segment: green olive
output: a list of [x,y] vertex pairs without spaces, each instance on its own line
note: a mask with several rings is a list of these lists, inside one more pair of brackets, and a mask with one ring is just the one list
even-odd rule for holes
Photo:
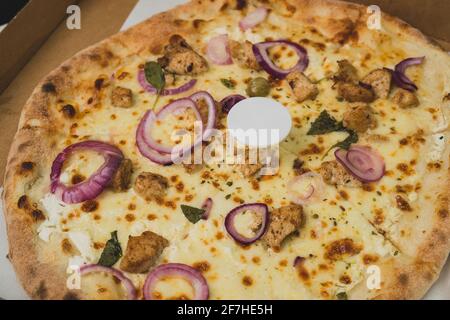
[[268,80],[264,78],[260,77],[256,77],[258,78],[255,78],[250,81],[246,90],[247,95],[251,97],[264,97],[268,95],[270,91],[270,85]]

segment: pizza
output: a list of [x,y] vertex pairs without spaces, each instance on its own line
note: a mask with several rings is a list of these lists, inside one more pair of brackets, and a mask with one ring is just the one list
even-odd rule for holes
[[[160,14],[78,53],[41,80],[25,106],[8,159],[4,197],[10,251],[9,257],[24,288],[35,299],[420,299],[436,280],[450,250],[449,179],[450,56],[408,24],[382,13],[379,29],[367,22],[374,18],[365,6],[330,0],[249,1],[197,0]],[[293,122],[287,137],[276,146],[257,150],[228,136],[228,117],[244,101],[257,98],[270,99],[282,104]],[[258,112],[245,121],[256,121]]]

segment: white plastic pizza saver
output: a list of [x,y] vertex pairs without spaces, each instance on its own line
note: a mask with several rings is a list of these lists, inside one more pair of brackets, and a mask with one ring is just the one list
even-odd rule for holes
[[252,147],[264,148],[269,146],[278,144],[286,138],[290,131],[292,126],[292,120],[287,108],[280,103],[272,99],[260,97],[255,97],[243,100],[234,105],[230,111],[227,118],[228,128],[231,135],[240,143]]

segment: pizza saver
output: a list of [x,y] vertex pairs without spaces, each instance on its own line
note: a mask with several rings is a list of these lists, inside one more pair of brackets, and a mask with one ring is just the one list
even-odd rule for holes
[[241,101],[235,104],[228,114],[227,121],[230,134],[240,143],[249,147],[258,148],[265,148],[273,145],[277,145],[287,137],[291,129],[292,125],[291,117],[286,107],[273,99],[261,97],[253,97]]

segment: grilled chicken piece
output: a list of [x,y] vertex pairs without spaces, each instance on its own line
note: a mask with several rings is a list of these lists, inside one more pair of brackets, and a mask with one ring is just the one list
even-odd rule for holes
[[341,60],[337,62],[339,67],[338,71],[333,78],[335,82],[346,82],[355,83],[359,80],[358,75],[357,69],[347,60]]
[[129,159],[124,159],[116,172],[113,177],[110,184],[114,191],[118,192],[122,192],[128,190],[129,188],[132,173],[133,173],[132,161]]
[[401,108],[403,109],[414,108],[418,106],[419,105],[419,101],[415,93],[409,91],[404,89],[397,89],[394,94],[391,100]]
[[316,84],[312,83],[310,79],[301,72],[299,71],[294,71],[287,76],[287,80],[289,84],[293,91],[296,101],[300,103],[307,100],[314,100],[319,93],[319,91]]
[[133,103],[133,98],[132,91],[129,89],[118,86],[113,89],[111,95],[111,102],[114,107],[128,108],[132,107]]
[[377,124],[376,120],[373,115],[371,108],[367,104],[361,103],[356,103],[351,105],[350,109],[346,112],[344,114],[343,118],[343,122],[344,126],[355,131],[359,133],[365,133],[369,128],[371,129],[375,128]]
[[345,170],[345,168],[336,161],[328,161],[322,163],[319,169],[319,173],[321,174],[323,179],[327,184],[336,186],[337,185],[351,187],[361,187],[362,183]]
[[362,82],[366,84],[371,85],[375,94],[377,98],[386,99],[389,95],[391,87],[392,75],[388,70],[382,68],[371,71],[367,76],[363,78]]
[[346,82],[339,82],[338,85],[338,93],[340,97],[347,101],[352,103],[356,102],[372,103],[375,99],[375,95],[372,89],[364,87],[359,84],[352,83]]
[[147,172],[143,172],[138,175],[135,182],[134,187],[135,192],[147,201],[156,201],[157,203],[161,203],[166,195],[169,184],[168,179],[158,174]]
[[129,236],[128,242],[125,254],[120,263],[120,269],[132,273],[145,273],[155,264],[157,259],[162,253],[165,247],[169,246],[169,241],[163,237],[150,231],[145,231],[140,236],[132,237],[134,236]]
[[237,62],[238,65],[244,68],[251,69],[258,71],[262,69],[261,68],[254,55],[252,47],[254,45],[249,41],[245,41],[241,43],[237,41],[231,40],[229,42],[230,50],[233,60]]

